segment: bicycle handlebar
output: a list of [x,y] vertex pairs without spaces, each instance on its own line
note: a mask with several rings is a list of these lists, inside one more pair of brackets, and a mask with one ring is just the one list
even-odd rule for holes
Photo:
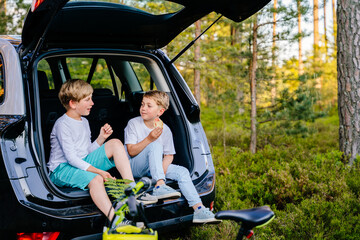
[[135,195],[137,193],[143,188],[149,189],[153,184],[153,181],[146,177],[142,177],[144,178],[141,178],[135,186],[136,187],[126,189],[124,193],[128,196],[127,203],[128,201],[129,213],[131,217],[135,217],[137,214],[137,209]]
[[[145,191],[153,185],[153,181],[146,177],[142,177],[133,188],[129,188],[125,190],[125,194],[128,196],[132,195],[130,194],[132,193],[136,194],[143,188],[145,188]],[[128,190],[131,189],[132,189],[132,192]]]

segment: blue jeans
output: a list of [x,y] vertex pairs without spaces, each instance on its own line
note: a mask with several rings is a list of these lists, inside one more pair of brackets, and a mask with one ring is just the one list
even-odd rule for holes
[[178,182],[179,188],[191,207],[201,202],[201,200],[190,177],[190,173],[185,167],[177,165],[170,164],[168,168],[165,176],[163,169],[162,163],[163,157],[163,147],[160,143],[152,142],[141,152],[137,155],[133,157],[129,156],[132,172],[134,177],[139,178],[145,176],[151,177],[157,181],[161,179],[166,180],[166,178],[174,180]]

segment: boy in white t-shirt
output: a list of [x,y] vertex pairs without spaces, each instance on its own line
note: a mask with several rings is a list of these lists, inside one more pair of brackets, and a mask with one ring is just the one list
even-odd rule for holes
[[[115,166],[124,179],[134,180],[127,155],[124,147],[120,140],[116,139],[112,139],[104,143],[107,138],[112,134],[113,130],[109,124],[105,124],[100,130],[99,137],[91,144],[91,134],[89,124],[87,119],[83,117],[89,115],[91,109],[94,104],[92,100],[92,96],[93,90],[91,85],[82,80],[78,79],[76,80],[68,80],[62,86],[59,93],[59,98],[62,104],[66,109],[66,113],[58,119],[55,123],[50,136],[51,148],[50,159],[48,165],[50,172],[50,178],[57,186],[64,187],[63,186],[83,189],[88,188],[91,197],[97,207],[111,220],[114,215],[114,210],[104,187],[104,182],[108,178],[115,178],[107,171]],[[129,186],[135,186],[135,182],[131,182]]]
[[[218,222],[213,213],[209,209],[204,207],[190,177],[189,170],[182,166],[172,164],[173,158],[175,151],[171,129],[166,124],[162,124],[162,121],[158,119],[169,107],[169,96],[164,92],[156,90],[152,90],[145,93],[143,97],[140,109],[140,116],[134,118],[129,121],[125,129],[125,139],[124,143],[130,159],[130,164],[134,177],[138,177],[149,176],[156,180],[156,184],[153,191],[153,195],[159,199],[172,198],[176,198],[182,195],[172,188],[165,184],[166,178],[177,181],[180,189],[189,204],[194,210],[193,223],[200,223]],[[156,124],[160,122],[160,127]]]

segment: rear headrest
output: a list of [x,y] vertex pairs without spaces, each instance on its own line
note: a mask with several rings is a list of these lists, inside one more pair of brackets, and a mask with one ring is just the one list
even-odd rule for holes
[[38,75],[38,78],[39,90],[49,90],[49,85],[46,73],[43,71],[37,71]]
[[104,88],[102,89],[94,89],[93,96],[112,96],[113,94],[111,90],[109,89]]

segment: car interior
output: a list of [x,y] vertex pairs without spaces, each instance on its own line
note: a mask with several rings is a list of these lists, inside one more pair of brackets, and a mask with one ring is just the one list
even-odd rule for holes
[[[98,135],[100,129],[105,123],[109,123],[112,127],[114,132],[110,138],[117,138],[124,142],[124,129],[131,118],[138,116],[143,93],[148,90],[159,89],[168,93],[170,97],[170,106],[161,118],[172,130],[176,152],[173,163],[187,167],[191,171],[193,165],[188,145],[184,144],[188,141],[183,119],[180,114],[174,102],[173,95],[170,91],[164,76],[161,71],[158,65],[152,60],[141,58],[125,58],[121,56],[95,54],[97,55],[85,54],[87,55],[60,55],[44,57],[38,62],[36,72],[38,83],[38,90],[40,101],[41,134],[45,158],[42,162],[43,166],[48,162],[50,153],[50,133],[55,122],[65,111],[58,98],[58,93],[62,83],[68,79],[81,79],[91,84],[94,90],[93,95],[93,99],[94,105],[91,110],[90,115],[86,117],[89,121],[93,142]],[[70,188],[62,190],[67,193],[73,192]]]

